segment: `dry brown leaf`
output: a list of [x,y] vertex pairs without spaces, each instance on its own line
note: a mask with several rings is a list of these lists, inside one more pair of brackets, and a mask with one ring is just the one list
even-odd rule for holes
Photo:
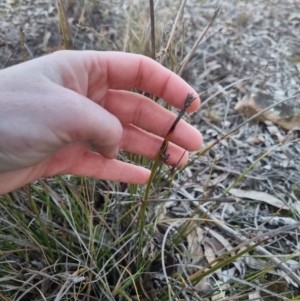
[[213,293],[213,288],[209,282],[208,283],[207,277],[204,277],[202,280],[195,284],[194,288],[195,290],[209,292],[211,290]]
[[229,193],[236,197],[243,199],[250,199],[252,200],[264,202],[271,205],[276,207],[279,208],[288,210],[290,207],[284,203],[284,202],[277,198],[267,193],[251,190],[247,191],[249,190],[235,189],[234,188],[229,191]]
[[251,293],[249,293],[248,298],[249,296],[249,300],[261,300],[260,291],[255,291]]
[[206,236],[203,241],[206,243],[208,243],[212,248],[213,249],[216,256],[219,256],[222,250],[224,250],[224,246],[218,241],[220,240],[218,240],[214,237],[210,237]]
[[[296,101],[290,102],[286,101],[280,105],[276,106],[269,110],[264,112],[256,118],[257,120],[264,121],[270,121],[278,125],[287,130],[300,127],[300,103]],[[276,97],[276,91],[275,95],[262,91],[258,91],[255,93],[247,94],[236,104],[234,109],[243,115],[252,116],[261,111],[262,111],[269,106],[278,102],[284,97]]]
[[[215,260],[216,256],[215,252],[211,245],[206,241],[204,241],[203,244],[205,257],[208,262],[210,262],[214,260]],[[216,262],[215,263],[216,265]]]
[[[214,260],[219,254],[217,245],[221,245],[220,244],[216,239],[206,237],[204,240],[203,245],[204,249],[204,253],[207,261],[210,262]],[[217,270],[215,273],[217,274],[219,279],[221,279],[223,278],[221,270]],[[216,262],[210,266],[214,267],[213,266],[218,263]]]
[[225,172],[221,174],[212,180],[210,181],[209,185],[211,186],[215,186],[225,180],[226,180],[229,174],[230,173]]
[[[213,230],[208,228],[205,228],[206,231],[210,233],[210,235],[214,236],[214,238],[218,240],[223,247],[222,248],[222,249],[217,250],[217,251],[216,255],[220,256],[220,251],[224,250],[223,254],[226,251],[231,251],[233,247],[231,245],[229,241],[220,234]],[[245,274],[245,269],[244,265],[242,261],[238,259],[238,260],[233,262],[234,265],[239,272],[241,276]],[[217,246],[219,245],[215,245],[215,247]],[[213,245],[212,247],[214,247]],[[215,251],[216,253],[216,250]]]
[[194,264],[198,263],[202,260],[204,256],[201,245],[202,242],[204,237],[204,230],[199,227],[198,227],[192,231],[187,235],[188,247],[190,253],[192,257],[192,264]]
[[259,259],[249,256],[245,256],[245,261],[248,266],[253,269],[263,270],[264,269],[272,265],[272,263],[268,260],[263,260]]
[[262,144],[260,143],[264,142],[264,139],[262,135],[260,135],[256,137],[255,136],[251,136],[248,138],[247,138],[246,142],[253,145]]
[[229,251],[232,250],[232,247],[228,240],[225,238],[220,234],[213,230],[206,227],[205,226],[205,230],[210,233],[210,235],[214,236],[214,238],[215,238],[220,242],[222,246],[221,248],[219,246],[218,253],[221,250],[227,249],[225,250]]
[[260,222],[267,223],[272,226],[281,227],[287,225],[297,224],[298,223],[295,219],[288,217],[274,216],[270,216],[271,215],[267,216],[260,216],[259,219]]

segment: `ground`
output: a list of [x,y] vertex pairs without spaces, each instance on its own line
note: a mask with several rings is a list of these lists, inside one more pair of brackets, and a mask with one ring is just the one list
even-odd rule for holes
[[[256,298],[263,300],[289,300],[296,296],[300,285],[299,252],[300,188],[300,161],[299,128],[293,127],[288,131],[268,121],[253,120],[245,122],[254,113],[247,107],[242,116],[234,108],[242,99],[251,95],[263,95],[274,101],[286,100],[285,105],[293,109],[300,100],[300,1],[255,0],[251,1],[194,1],[188,1],[178,27],[164,63],[178,73],[183,58],[188,54],[219,6],[218,15],[193,55],[182,76],[199,92],[202,102],[200,111],[186,118],[203,133],[205,147],[219,140],[217,144],[203,155],[192,154],[192,163],[173,184],[168,201],[153,210],[160,221],[169,218],[193,216],[196,208],[198,216],[205,217],[209,220],[201,225],[196,225],[187,237],[187,246],[199,255],[193,257],[192,262],[203,267],[203,261],[209,261],[245,241],[250,245],[252,238],[262,237],[268,232],[269,240],[255,250],[258,254],[267,256],[259,259],[255,256],[238,261],[219,272],[217,281],[207,278],[204,282],[210,289],[217,283],[226,282],[227,278],[237,281],[250,271],[262,270],[274,265],[265,275],[274,278],[268,285],[253,283],[253,295],[249,294],[243,299]],[[148,24],[147,0],[143,7],[138,1],[92,1],[87,4],[69,0],[65,4],[71,27],[75,49],[116,50],[147,53],[147,42],[140,41],[138,29],[142,26],[146,31]],[[0,33],[0,66],[8,66],[49,53],[61,48],[56,5],[50,1],[21,1],[7,0],[0,3],[1,24]],[[161,58],[179,7],[178,1],[160,1],[156,9],[157,41],[157,58]],[[270,288],[273,280],[282,281],[280,291]],[[268,289],[274,293],[273,299],[267,299]]]

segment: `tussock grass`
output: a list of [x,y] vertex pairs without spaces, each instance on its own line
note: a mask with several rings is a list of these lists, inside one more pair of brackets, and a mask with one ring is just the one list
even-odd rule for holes
[[[190,169],[203,157],[250,120],[248,120],[192,156],[189,165],[180,169],[166,167],[163,161],[169,136],[165,137],[165,141],[155,161],[124,153],[119,158],[152,168],[151,180],[146,187],[103,182],[81,177],[65,176],[41,180],[1,197],[0,208],[0,300],[197,300],[248,300],[252,293],[261,292],[262,300],[300,300],[296,295],[287,291],[286,286],[279,293],[271,287],[284,280],[284,276],[274,276],[271,284],[267,280],[268,272],[279,265],[274,264],[259,271],[248,269],[243,278],[227,274],[230,267],[241,264],[245,257],[261,256],[262,252],[258,247],[266,243],[275,233],[267,233],[255,236],[247,240],[239,239],[219,250],[218,256],[210,255],[201,245],[205,237],[209,237],[215,227],[222,226],[211,214],[218,202],[230,202],[230,198],[213,198],[214,187],[208,185],[218,153],[209,168],[207,185],[201,196],[195,200],[188,197],[186,201],[198,203],[187,216],[170,215],[164,205],[167,201],[182,202],[179,191],[185,188],[185,181],[197,176],[197,172],[191,175]],[[94,33],[105,50],[122,50],[151,56],[172,70],[182,75],[195,51],[218,14],[217,9],[189,52],[185,54],[186,30],[183,14],[186,1],[166,4],[158,3],[155,13],[153,1],[130,1],[124,5],[122,13],[117,20],[118,38],[112,39],[109,22],[115,22],[108,12],[117,8],[101,2],[86,1],[82,4],[76,3],[80,16],[77,28]],[[62,40],[60,45],[65,49],[70,49],[80,44],[68,24],[68,9],[75,4],[69,1],[65,11],[62,7],[63,1],[57,0]],[[106,26],[94,28],[86,21],[95,10],[100,10]],[[270,153],[266,153],[239,176],[230,188],[245,179],[252,167]],[[206,228],[205,234],[199,242],[199,228]],[[203,207],[203,202],[213,201],[208,209]],[[194,263],[194,257],[204,257]]]

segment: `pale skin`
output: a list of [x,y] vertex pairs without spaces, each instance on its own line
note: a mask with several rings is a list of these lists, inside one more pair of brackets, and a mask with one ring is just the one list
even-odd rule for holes
[[[188,93],[192,93],[196,99],[186,111],[193,112],[199,108],[200,100],[196,92],[181,78],[149,58],[139,55],[114,52],[78,51],[59,51],[52,54],[0,71],[0,195],[11,191],[42,177],[64,174],[82,175],[107,180],[139,184],[146,184],[151,172],[145,168],[126,163],[115,159],[120,149],[154,159],[157,154],[164,136],[176,118],[175,114],[163,108],[148,98],[137,93],[129,92],[129,89],[136,88],[162,98],[180,110]],[[186,151],[195,151],[201,147],[202,137],[198,130],[181,119],[176,128],[167,151],[169,155],[168,164],[173,165],[183,165],[187,163],[188,155]]]

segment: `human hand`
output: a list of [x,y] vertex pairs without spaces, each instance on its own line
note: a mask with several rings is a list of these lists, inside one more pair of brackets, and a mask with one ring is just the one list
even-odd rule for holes
[[[192,92],[196,99],[186,111],[192,112],[199,108],[200,100],[194,90],[178,76],[149,58],[139,55],[114,52],[78,51],[59,51],[52,54],[0,71],[0,195],[6,193],[42,177],[47,177],[59,174],[71,174],[130,183],[143,184],[148,181],[150,171],[144,168],[116,160],[119,149],[151,158],[155,157],[167,132],[177,116],[142,95],[124,90],[135,88],[163,98],[166,101],[178,108],[182,107],[187,94]],[[182,119],[176,127],[168,147],[169,158],[168,163],[172,165],[177,164],[181,157],[180,165],[186,164],[188,157],[184,149],[191,151],[199,149],[202,143],[202,135]],[[90,151],[90,145],[98,152]]]

